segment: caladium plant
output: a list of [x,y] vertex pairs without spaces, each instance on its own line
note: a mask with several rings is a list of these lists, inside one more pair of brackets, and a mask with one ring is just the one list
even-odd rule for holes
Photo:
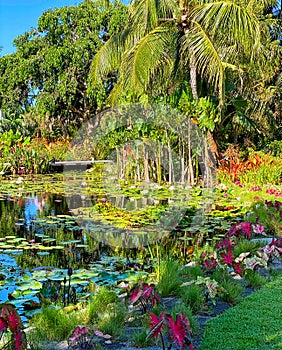
[[13,349],[18,350],[23,350],[27,348],[26,338],[23,330],[23,326],[19,315],[14,306],[10,304],[2,304],[0,307],[1,312],[0,313],[0,341],[4,332],[10,331],[12,334],[11,339],[8,343],[4,345],[3,349],[9,348],[13,347]]
[[85,346],[85,343],[93,344],[93,342],[98,342],[103,341],[107,344],[111,344],[112,343],[110,339],[112,337],[108,334],[105,334],[98,330],[84,325],[78,325],[73,332],[70,338],[69,337],[69,342],[71,346],[79,344],[81,341]]
[[161,302],[161,298],[157,292],[155,290],[155,286],[152,284],[148,285],[148,284],[141,280],[136,284],[134,285],[130,292],[129,296],[129,300],[131,304],[140,304],[142,312],[145,314],[149,307],[154,306]]
[[[189,321],[185,315],[180,313],[176,315],[175,319],[169,314],[162,313],[159,318],[153,313],[149,313],[150,323],[150,329],[148,333],[147,338],[156,338],[160,337],[162,345],[162,350],[168,350],[172,348],[172,345],[174,345],[181,350],[186,348],[191,350],[195,350],[195,349],[192,343],[192,338],[191,336],[192,332],[191,327]],[[168,342],[167,349],[165,346],[165,338]],[[166,337],[164,336],[166,333]]]

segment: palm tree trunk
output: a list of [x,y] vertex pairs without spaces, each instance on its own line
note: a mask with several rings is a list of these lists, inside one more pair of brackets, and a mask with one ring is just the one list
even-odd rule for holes
[[190,84],[192,92],[193,97],[194,99],[198,99],[197,84],[196,67],[195,58],[192,52],[190,50]]

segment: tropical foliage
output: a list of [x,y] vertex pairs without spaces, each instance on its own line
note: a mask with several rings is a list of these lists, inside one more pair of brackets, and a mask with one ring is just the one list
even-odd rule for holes
[[[72,133],[77,126],[94,114],[98,106],[96,97],[89,99],[87,93],[88,83],[87,81],[91,63],[95,54],[108,38],[122,29],[126,16],[126,8],[118,3],[85,1],[77,6],[70,6],[47,11],[39,18],[37,28],[23,34],[15,39],[16,52],[12,54],[3,56],[0,60],[0,107],[7,116],[13,115],[17,118],[22,115],[31,124],[35,124],[38,133],[49,137]],[[104,88],[99,94],[105,94]]]

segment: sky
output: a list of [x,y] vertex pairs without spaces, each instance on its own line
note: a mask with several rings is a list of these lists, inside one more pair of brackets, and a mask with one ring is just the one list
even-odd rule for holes
[[15,48],[13,45],[13,40],[18,36],[33,28],[37,28],[37,22],[41,14],[46,10],[71,5],[79,5],[83,0],[0,0],[0,47],[2,47],[2,51],[0,51],[0,56],[15,52]]

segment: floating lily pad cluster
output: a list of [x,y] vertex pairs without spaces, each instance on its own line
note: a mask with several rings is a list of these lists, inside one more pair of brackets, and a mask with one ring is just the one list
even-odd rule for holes
[[[0,276],[2,276],[0,283],[2,289],[7,291],[1,301],[4,302],[9,299],[11,303],[15,305],[17,309],[24,319],[31,316],[36,312],[40,311],[42,299],[46,301],[46,292],[43,291],[44,285],[47,281],[62,285],[65,279],[68,275],[68,269],[57,269],[51,266],[47,266],[36,268],[31,271],[23,271],[16,266],[15,261],[11,260],[10,267],[0,266]],[[145,266],[137,260],[129,264],[128,259],[119,257],[111,257],[103,256],[100,260],[92,264],[86,269],[77,269],[72,271],[70,282],[71,287],[74,287],[77,295],[77,302],[82,302],[87,300],[93,293],[97,286],[107,286],[112,288],[118,294],[123,290],[126,282],[133,281],[145,277],[152,266]]]

